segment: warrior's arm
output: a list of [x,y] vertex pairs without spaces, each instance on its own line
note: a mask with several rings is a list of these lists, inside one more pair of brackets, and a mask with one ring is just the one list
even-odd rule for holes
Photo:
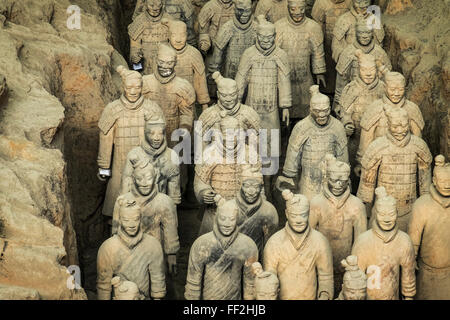
[[186,23],[187,29],[187,43],[195,47],[197,46],[196,36],[194,28],[194,8],[191,2],[191,0],[186,0],[183,7],[183,14],[182,21]]
[[179,171],[177,174],[174,174],[169,177],[168,176],[167,187],[167,194],[173,201],[176,205],[181,204],[180,177]]
[[178,227],[177,212],[175,204],[171,201],[167,205],[162,208],[161,217],[162,217],[161,224],[162,229],[163,233],[164,252],[167,254],[175,254],[179,251],[180,246],[177,228]]
[[150,294],[153,299],[162,299],[166,294],[165,272],[164,261],[164,256],[162,248],[159,242],[154,238],[156,244],[154,250],[155,250],[152,258],[149,262],[148,268],[150,276],[151,288],[151,292]]
[[197,70],[197,68],[194,68],[194,75],[193,73],[194,78],[193,78],[196,96],[197,102],[202,105],[207,104],[210,102],[210,98],[208,90],[206,77],[205,68],[206,67],[202,66],[201,70]]
[[353,227],[353,242],[361,234],[367,230],[367,216],[365,204],[361,203],[358,206],[357,210],[357,214]]
[[127,156],[122,174],[121,181],[121,185],[120,194],[124,194],[130,191],[131,191],[131,187],[133,183],[133,177],[132,179],[133,170],[133,166],[129,157],[130,153]]
[[327,239],[324,237],[324,241],[322,245],[321,244],[322,249],[317,258],[316,265],[318,276],[318,283],[317,298],[321,298],[323,299],[327,298],[332,301],[334,293],[333,272],[333,261],[331,249]]
[[279,251],[279,247],[278,249],[275,243],[269,241],[264,248],[263,255],[264,270],[267,271],[274,273],[276,275],[278,275],[278,269],[279,257],[278,255]]
[[356,157],[356,161],[360,164],[365,153],[371,142],[374,141],[375,137],[376,124],[372,126],[367,130],[361,127],[361,134],[359,146]]
[[324,39],[324,35],[321,29],[315,28],[312,35],[310,39],[310,44],[312,51],[311,61],[312,69],[313,74],[324,74],[326,71],[326,66],[324,49],[324,45],[323,43]]
[[422,128],[413,120],[411,120],[410,123],[411,133],[416,136],[418,137],[422,137]]
[[376,185],[379,166],[381,165],[381,157],[377,157],[380,156],[372,154],[371,149],[368,149],[362,160],[362,168],[360,184],[357,193],[357,197],[361,199],[365,203],[372,203],[374,195]]
[[200,178],[196,172],[194,180],[194,192],[198,201],[202,204],[204,203],[203,195],[204,193],[205,192],[209,190],[213,190],[211,186],[203,182]]
[[[208,70],[210,74],[211,74],[216,71],[221,71],[219,70],[222,64],[223,60],[224,52],[225,48],[222,49],[220,48],[216,45],[214,45],[213,48],[213,56],[211,61],[209,65],[208,66]],[[219,34],[218,37],[220,34],[219,32]]]
[[245,262],[243,268],[243,296],[244,300],[254,300],[255,298],[254,276],[251,267],[253,263],[258,261],[258,250],[255,244],[251,242],[251,252],[249,256]]
[[320,214],[320,208],[318,205],[311,203],[310,207],[310,211],[309,216],[308,223],[312,230],[313,229],[317,229],[318,224],[319,226]]
[[133,14],[132,19],[133,20],[141,13],[143,12],[145,3],[145,0],[137,0],[136,6]]
[[211,39],[209,33],[209,32],[211,21],[213,14],[207,3],[200,11],[198,16],[199,36],[199,41],[198,45],[199,49],[204,52],[208,51],[211,46]]
[[273,213],[271,217],[267,219],[266,218],[265,224],[263,228],[264,237],[263,238],[263,242],[264,246],[272,235],[278,230],[279,222],[278,214],[275,208],[273,208]]
[[207,252],[204,253],[201,251],[202,247],[199,248],[198,243],[195,241],[190,250],[188,266],[186,282],[185,289],[185,299],[190,300],[200,300],[202,295],[203,277],[205,265],[202,256],[206,256]]
[[347,136],[345,130],[341,124],[342,123],[338,122],[339,126],[339,131],[336,132],[337,136],[336,147],[336,158],[340,161],[347,163],[349,163],[348,148],[348,141]]
[[415,296],[416,292],[416,284],[415,267],[416,265],[414,248],[408,236],[408,245],[406,249],[403,253],[403,257],[401,263],[400,262],[401,268],[401,288],[402,294],[405,298],[409,298],[411,299]]
[[331,44],[332,50],[332,56],[333,60],[337,63],[340,56],[340,55],[345,48],[347,44],[345,37],[341,38],[343,39],[338,39],[338,38],[334,33],[336,32],[333,32],[332,45]]
[[420,195],[424,194],[429,193],[431,182],[431,175],[432,177],[431,170],[431,160],[432,158],[431,154],[428,149],[427,152],[427,157],[428,161],[419,157],[418,162],[418,175],[419,191]]
[[106,169],[110,169],[111,165],[112,154],[114,139],[114,127],[113,127],[105,134],[101,131],[100,130],[99,139],[99,148],[97,162],[99,168]]
[[306,138],[301,136],[298,129],[296,130],[295,126],[294,129],[289,140],[286,156],[285,163],[283,167],[283,175],[290,178],[294,178],[297,176],[300,164],[300,159],[301,161],[303,143],[305,142]]
[[419,250],[421,244],[423,231],[425,227],[425,222],[424,215],[425,211],[422,211],[420,206],[416,202],[413,206],[410,220],[408,226],[408,234],[412,242],[414,249],[415,253],[415,257],[417,258]]
[[117,200],[116,200],[113,211],[112,228],[112,230],[111,234],[113,235],[117,233],[119,226],[119,212],[120,206]]
[[322,2],[318,0],[316,0],[313,6],[311,14],[312,18],[321,26],[323,31],[325,31],[325,17],[326,19],[325,13],[326,13],[322,5]]
[[111,281],[113,277],[112,263],[110,260],[110,253],[105,251],[108,249],[102,245],[98,251],[97,260],[97,296],[98,300],[110,300],[111,298],[112,286]]
[[180,123],[179,128],[184,128],[191,132],[193,124],[194,118],[193,107],[195,100],[195,94],[193,91],[193,95],[194,99],[190,99],[189,101],[185,100],[184,103],[180,104],[179,108],[180,116]]
[[236,76],[235,75],[235,80],[237,84],[237,87],[239,91],[239,101],[241,102],[248,84],[249,80],[249,76],[248,76],[251,69],[251,62],[249,58],[244,54],[241,58]]
[[[279,104],[279,108],[283,109],[292,107],[292,93],[291,88],[290,73],[289,69],[286,73],[286,71],[279,68],[278,69],[278,82]],[[288,63],[286,60],[286,64],[288,67]]]

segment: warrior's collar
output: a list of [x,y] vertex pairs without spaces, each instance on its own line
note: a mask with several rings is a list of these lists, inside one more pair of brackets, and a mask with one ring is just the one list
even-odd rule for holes
[[292,25],[296,27],[298,27],[302,25],[306,22],[306,14],[300,22],[295,22],[290,15],[289,13],[287,16],[287,18],[288,22]]
[[409,131],[408,133],[402,140],[398,140],[388,131],[386,134],[387,139],[393,144],[398,147],[402,148],[409,144],[409,143],[411,139],[411,134]]
[[379,81],[379,79],[377,75],[375,79],[371,84],[367,84],[358,76],[356,79],[357,84],[362,88],[369,90],[371,90],[375,88],[378,85]]
[[178,50],[174,48],[172,48],[176,51],[177,55],[180,55],[186,52],[188,46],[187,42],[184,47],[182,49]]
[[156,183],[156,179],[155,178],[154,184],[152,190],[150,194],[146,196],[141,195],[138,190],[135,184],[133,183],[131,188],[131,192],[139,204],[141,208],[145,207],[146,205],[154,199],[158,192]]
[[141,142],[141,148],[149,155],[154,159],[156,158],[164,152],[167,148],[167,142],[165,138],[164,138],[163,142],[160,147],[156,149],[154,148],[148,143],[145,140]]
[[439,193],[434,186],[435,185],[430,185],[430,194],[433,199],[440,205],[445,208],[449,208],[450,206],[450,197],[444,197],[440,194]]
[[226,9],[230,8],[233,4],[233,1],[228,2],[230,3],[225,3],[221,0],[217,0],[217,1],[222,8]]
[[306,241],[311,231],[309,225],[308,225],[306,230],[302,233],[298,233],[294,231],[291,227],[287,221],[286,223],[285,230],[287,234],[289,239],[296,250],[299,250],[303,245]]
[[253,22],[253,17],[250,19],[249,20],[246,24],[242,24],[236,17],[235,15],[233,18],[233,20],[234,24],[237,28],[241,30],[245,30],[249,29]]
[[353,45],[356,49],[360,49],[362,51],[366,54],[368,54],[373,50],[375,46],[375,42],[373,38],[370,43],[367,45],[366,46],[362,45],[355,39]]
[[142,105],[144,101],[144,97],[142,96],[135,102],[131,102],[122,94],[120,98],[120,100],[126,109],[132,110],[136,110],[140,108]]
[[[382,99],[384,104],[390,107],[395,108],[401,108],[405,105],[406,99],[404,96],[401,101],[399,103],[395,104],[385,95],[387,94],[385,94]],[[386,110],[386,107],[385,108]]]
[[161,20],[163,16],[164,10],[164,8],[162,8],[161,11],[161,13],[156,17],[151,16],[148,12],[149,11],[145,10],[145,15],[147,19],[148,20],[152,22],[157,22]]
[[350,5],[350,11],[351,13],[356,19],[357,20],[362,17],[365,18],[367,18],[369,14],[370,13],[366,11],[364,14],[361,14],[357,13],[353,5]]
[[331,114],[328,123],[326,125],[322,126],[316,123],[316,122],[312,117],[311,115],[308,115],[309,120],[315,128],[319,129],[320,130],[324,131],[328,130],[331,125]]
[[385,243],[391,242],[394,239],[398,232],[398,227],[396,223],[395,227],[392,230],[388,231],[381,230],[381,228],[379,227],[377,222],[375,218],[372,223],[372,229],[373,233]]
[[217,101],[217,104],[221,110],[219,114],[221,118],[224,118],[226,116],[234,116],[240,109],[241,105],[238,101],[236,104],[232,109],[228,109],[222,106],[220,102],[221,101]]
[[161,83],[164,84],[166,84],[173,80],[176,77],[176,73],[174,69],[172,73],[169,77],[162,77],[159,73],[156,66],[154,74],[156,79]]
[[129,236],[122,228],[122,226],[119,226],[117,233],[117,235],[119,238],[124,244],[126,246],[130,249],[132,249],[140,243],[143,238],[143,232],[140,226],[139,231],[136,236],[132,237]]
[[224,251],[229,248],[236,239],[239,233],[237,226],[236,227],[232,234],[228,236],[224,236],[220,231],[218,227],[217,221],[215,221],[213,227],[213,233],[216,238]]
[[236,197],[236,202],[241,212],[242,212],[247,216],[245,217],[250,217],[255,213],[256,213],[261,206],[262,204],[262,196],[260,195],[257,200],[254,204],[248,204],[242,196],[240,192],[239,192]]
[[257,49],[261,54],[265,56],[269,56],[275,50],[276,46],[275,42],[269,49],[265,49],[261,48],[257,40],[256,39],[255,45]]
[[333,204],[333,206],[339,209],[342,208],[348,199],[350,195],[350,188],[348,187],[342,195],[338,197],[331,193],[329,189],[327,184],[325,184],[323,188],[323,192],[325,197]]

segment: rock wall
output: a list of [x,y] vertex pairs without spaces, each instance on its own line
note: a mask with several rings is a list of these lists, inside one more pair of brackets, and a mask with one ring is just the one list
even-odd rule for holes
[[[117,30],[121,29],[121,10],[120,1],[108,0],[101,1],[7,0],[0,2],[0,23],[0,36],[0,74],[4,75],[9,90],[7,102],[0,107],[0,243],[0,281],[2,298],[10,292],[11,298],[24,297],[36,298],[35,291],[43,299],[87,299],[84,290],[70,290],[67,285],[68,274],[66,266],[79,264],[79,248],[86,244],[85,237],[80,237],[84,230],[84,222],[94,214],[101,203],[105,186],[96,180],[96,160],[98,137],[97,122],[101,112],[106,104],[119,96],[120,80],[114,71],[117,65],[126,63],[115,47],[121,50],[126,47],[124,39]],[[66,9],[73,4],[80,7],[80,30],[70,30],[66,22],[70,16]],[[101,234],[94,232],[95,237],[102,238]]]

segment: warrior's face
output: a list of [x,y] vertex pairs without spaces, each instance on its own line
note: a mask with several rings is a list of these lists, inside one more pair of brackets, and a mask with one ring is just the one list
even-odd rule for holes
[[324,126],[328,124],[331,112],[331,108],[329,104],[318,104],[316,105],[312,105],[310,109],[310,112],[311,116],[319,126]]
[[252,3],[250,0],[246,0],[244,1],[240,1],[236,3],[235,4],[235,15],[237,19],[240,23],[244,24],[248,23],[251,18],[252,14]]
[[435,171],[433,178],[433,183],[436,189],[439,193],[440,194],[445,197],[450,197],[450,168],[446,167],[446,169],[442,169],[437,172]]
[[271,48],[274,44],[276,35],[274,30],[271,28],[263,28],[262,30],[258,30],[257,35],[257,40],[259,45],[263,50],[267,50]]
[[238,102],[238,90],[236,85],[231,85],[227,86],[220,86],[220,88],[217,92],[220,103],[223,107],[229,110],[231,110]]
[[170,43],[174,49],[178,50],[182,50],[186,45],[187,39],[187,31],[186,27],[182,28],[178,28],[170,31],[170,35],[169,39]]
[[259,198],[262,190],[262,186],[261,182],[255,179],[246,179],[242,184],[241,189],[241,193],[242,197],[246,200],[246,202],[250,204],[254,204]]
[[287,215],[287,219],[290,227],[296,232],[298,233],[302,233],[307,229],[308,225],[309,213],[309,209],[305,209],[301,211],[296,209],[296,210],[287,209],[286,211]]
[[391,102],[395,104],[399,103],[403,98],[405,93],[405,84],[400,80],[397,81],[393,80],[389,80],[391,81],[386,81],[386,95]]
[[299,22],[303,19],[305,15],[306,5],[304,1],[297,1],[293,2],[289,2],[288,4],[288,8],[289,14],[293,21],[298,23]]
[[338,197],[342,195],[347,189],[349,184],[349,172],[328,172],[329,177],[328,178],[328,187],[330,191],[333,195]]
[[161,77],[169,77],[173,74],[176,63],[176,56],[165,55],[163,54],[158,54],[157,63],[158,73],[159,73]]
[[145,129],[145,138],[147,142],[152,148],[156,149],[160,148],[164,141],[165,137],[165,127],[161,125],[150,125],[146,124]]
[[353,0],[353,6],[356,12],[360,14],[364,14],[366,13],[368,8],[370,5],[370,0]]
[[370,65],[366,66],[364,65],[360,65],[359,68],[359,74],[361,79],[364,83],[368,85],[374,82],[376,78],[377,74],[377,69],[375,65],[371,66]]
[[376,206],[376,220],[378,224],[379,227],[384,231],[390,231],[395,227],[397,218],[397,210],[395,206],[385,205],[380,205]]
[[218,209],[217,216],[218,214],[217,218],[218,228],[222,235],[226,236],[230,236],[234,231],[236,229],[237,221],[236,213],[232,210],[222,210]]
[[123,87],[124,91],[124,95],[128,101],[132,103],[136,102],[141,96],[142,92],[142,79],[134,78],[129,78],[124,81]]
[[407,116],[399,115],[397,116],[388,117],[388,123],[389,131],[393,137],[399,141],[401,141],[406,137],[409,132],[410,128],[409,127],[409,120]]
[[120,223],[121,227],[125,232],[128,236],[133,237],[138,233],[140,226],[141,217],[140,208],[136,206],[132,206],[134,207],[121,207],[120,210]]
[[153,168],[151,169],[150,170],[147,166],[146,168],[138,168],[134,169],[133,176],[134,182],[137,188],[139,193],[143,196],[147,196],[152,192],[154,185],[155,176]]
[[356,38],[359,44],[363,46],[366,46],[370,44],[373,38],[373,30],[369,28],[365,25],[357,25],[356,28]]
[[162,0],[147,0],[147,10],[151,17],[157,17],[161,14],[162,10],[163,4]]
[[361,288],[357,289],[351,288],[346,287],[344,283],[342,290],[343,295],[345,300],[365,300],[366,298],[366,290],[365,288]]

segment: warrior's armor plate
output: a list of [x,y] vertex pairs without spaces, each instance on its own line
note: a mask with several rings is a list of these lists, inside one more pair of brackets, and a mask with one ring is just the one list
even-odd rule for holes
[[255,12],[255,16],[264,15],[267,21],[274,23],[283,18],[289,15],[288,11],[287,0],[259,0]]
[[[198,17],[200,37],[200,41],[206,40],[210,45],[214,44],[216,36],[218,32],[220,27],[233,18],[235,14],[234,11],[234,4],[225,4],[218,0],[209,0],[204,6],[201,10]],[[209,37],[209,43],[208,40],[208,35]]]
[[293,104],[290,115],[293,118],[305,118],[309,113],[309,107],[310,95],[309,88],[314,84],[311,72],[315,74],[324,74],[326,69],[323,45],[323,34],[319,25],[311,19],[304,17],[300,23],[294,23],[290,16],[281,19],[275,23],[277,34],[276,44],[287,53],[290,64],[290,74]]

